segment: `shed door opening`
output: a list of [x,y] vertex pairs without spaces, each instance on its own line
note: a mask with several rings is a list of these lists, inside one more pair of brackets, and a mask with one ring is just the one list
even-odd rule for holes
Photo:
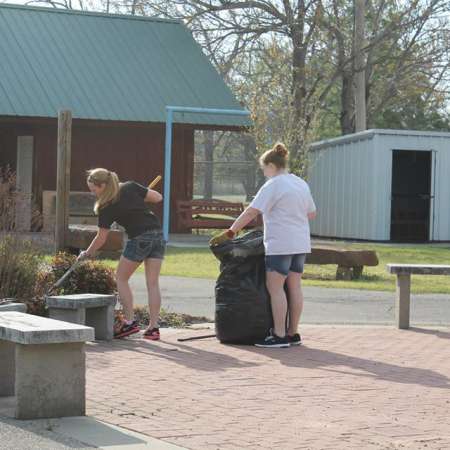
[[431,199],[432,151],[417,151],[393,150],[392,179],[391,235],[391,240],[399,242],[423,242],[429,240]]

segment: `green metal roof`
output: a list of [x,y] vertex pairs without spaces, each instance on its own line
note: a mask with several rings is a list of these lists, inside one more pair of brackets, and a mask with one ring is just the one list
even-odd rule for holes
[[[153,18],[105,14],[34,7],[0,4],[0,116],[55,117],[59,109],[71,109],[74,117],[82,119],[165,122],[165,105],[228,109],[243,109],[182,22]],[[248,125],[250,120],[237,116],[174,114],[175,122],[232,126]]]

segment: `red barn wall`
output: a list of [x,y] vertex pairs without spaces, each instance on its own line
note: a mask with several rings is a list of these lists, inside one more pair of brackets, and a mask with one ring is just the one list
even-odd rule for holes
[[[160,173],[164,176],[164,156],[165,124],[141,124],[118,122],[99,122],[74,120],[72,132],[71,191],[87,191],[85,171],[97,167],[105,167],[118,173],[120,180],[134,180],[145,185]],[[56,152],[57,130],[56,120],[0,120],[0,166],[11,165],[14,169],[16,162],[16,149],[17,135],[34,135],[34,162],[33,189],[37,201],[41,202],[42,190],[56,190]],[[171,217],[171,232],[181,232],[175,212],[175,200],[192,199],[193,187],[194,132],[192,126],[174,125],[172,154]],[[162,218],[162,205],[158,205],[154,210]],[[162,192],[162,182],[158,187]]]

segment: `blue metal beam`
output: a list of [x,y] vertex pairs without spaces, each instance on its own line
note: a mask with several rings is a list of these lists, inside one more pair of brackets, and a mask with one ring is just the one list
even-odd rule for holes
[[226,115],[249,116],[250,112],[246,110],[218,109],[210,108],[183,107],[174,106],[166,106],[166,116],[165,155],[164,178],[164,193],[163,216],[163,230],[164,238],[167,242],[169,238],[170,220],[170,206],[171,184],[172,149],[173,121],[173,113],[180,113],[210,114],[221,115]]
[[170,223],[170,198],[171,176],[172,150],[173,115],[173,110],[166,108],[165,153],[164,180],[164,192],[163,215],[163,229],[164,239],[168,242]]

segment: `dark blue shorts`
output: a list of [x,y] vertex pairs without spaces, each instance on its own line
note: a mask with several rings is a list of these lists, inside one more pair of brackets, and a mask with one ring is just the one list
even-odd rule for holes
[[164,240],[162,232],[158,230],[148,231],[134,238],[129,239],[126,244],[125,248],[123,252],[123,256],[128,259],[135,262],[141,262],[148,258],[157,259],[164,259],[166,245],[166,241]]
[[265,258],[266,271],[271,272],[276,272],[286,276],[291,272],[299,273],[303,273],[306,258],[306,254],[295,254],[291,255],[267,255]]

